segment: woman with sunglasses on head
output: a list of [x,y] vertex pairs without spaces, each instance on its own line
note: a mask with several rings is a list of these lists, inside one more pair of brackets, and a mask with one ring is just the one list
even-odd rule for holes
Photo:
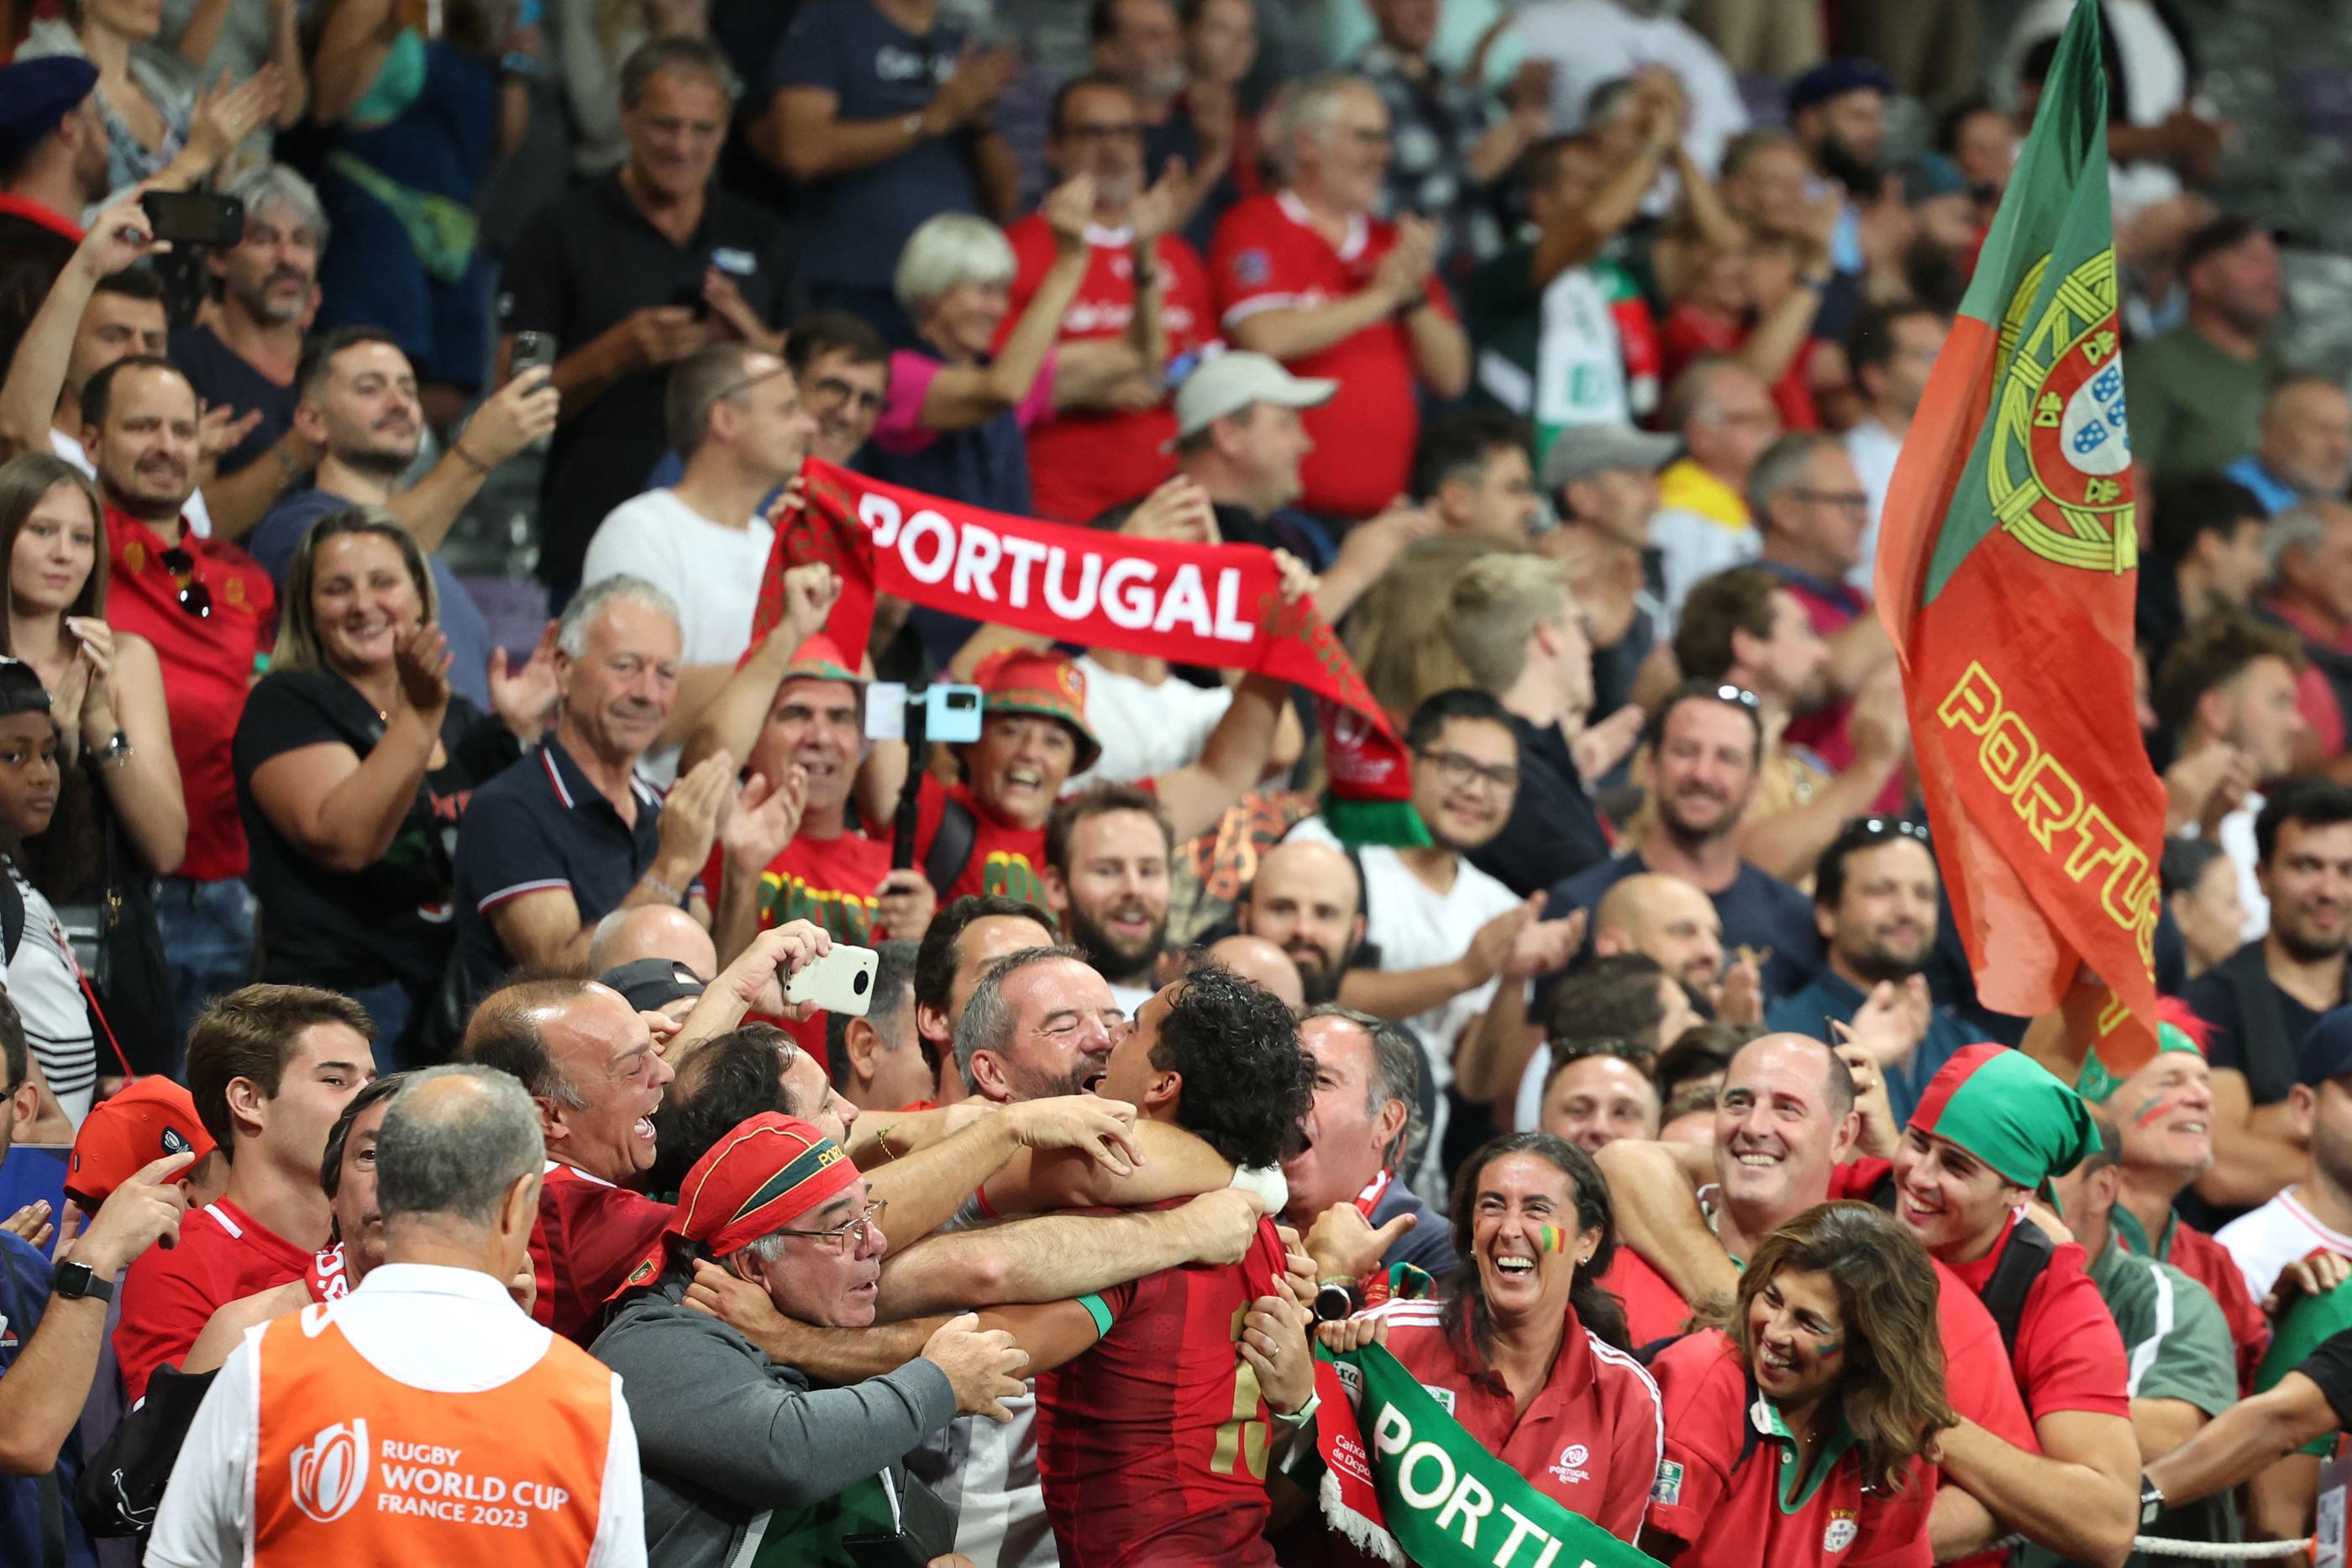
[[1665,1406],[1665,1455],[1651,1498],[1644,1550],[1673,1568],[1784,1568],[1833,1562],[1841,1568],[1926,1568],[1932,1559],[1927,1526],[1936,1473],[1923,1457],[1937,1435],[1957,1420],[1946,1400],[1936,1275],[1925,1250],[1900,1222],[1866,1203],[1817,1205],[1768,1237],[1747,1265],[1728,1322],[1675,1342],[1651,1364]]
[[378,508],[355,507],[320,519],[298,547],[287,574],[283,620],[270,673],[252,689],[237,729],[233,756],[261,917],[262,979],[328,986],[354,997],[379,1024],[378,1054],[387,1071],[412,1063],[426,1007],[437,991],[452,941],[450,848],[470,791],[520,757],[523,743],[536,738],[556,693],[551,665],[541,657],[490,685],[495,715],[486,715],[448,686],[449,653],[436,624],[437,594],[420,547],[397,521]]
[[[1492,1140],[1472,1154],[1457,1173],[1451,1217],[1454,1245],[1465,1265],[1437,1300],[1391,1300],[1342,1323],[1323,1325],[1321,1342],[1337,1350],[1383,1343],[1412,1377],[1439,1396],[1465,1431],[1548,1497],[1636,1545],[1661,1455],[1662,1413],[1659,1391],[1628,1349],[1622,1307],[1598,1283],[1615,1251],[1613,1212],[1605,1180],[1590,1154],[1552,1134],[1524,1133]],[[1339,1561],[1351,1560],[1336,1534],[1328,1543]]]
[[58,739],[59,791],[52,826],[26,842],[21,859],[27,877],[56,907],[121,1043],[147,1069],[167,1069],[177,1057],[167,1017],[143,991],[166,985],[149,883],[178,868],[185,852],[188,821],[155,649],[145,638],[108,625],[109,560],[103,509],[91,482],[68,463],[47,453],[26,453],[0,465],[0,578],[7,591],[3,653],[27,664],[48,691]]

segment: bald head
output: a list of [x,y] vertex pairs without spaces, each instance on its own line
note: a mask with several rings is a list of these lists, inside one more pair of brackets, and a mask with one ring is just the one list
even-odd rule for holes
[[500,1070],[517,1078],[538,1104],[548,1156],[617,1185],[633,1185],[652,1164],[656,1140],[651,1118],[674,1071],[656,1051],[646,1019],[618,993],[594,980],[561,978],[511,985],[486,998],[468,1024],[460,1051],[467,1061]]
[[2340,385],[2317,377],[2294,377],[2279,384],[2263,412],[2260,427],[2260,461],[2274,476],[2305,497],[2341,497],[2352,480],[2352,401]]
[[1292,839],[1277,844],[1261,855],[1258,872],[1236,914],[1243,932],[1266,938],[1282,950],[1297,967],[1307,1003],[1316,1004],[1335,999],[1340,980],[1363,936],[1361,884],[1354,865],[1346,852],[1327,842]]
[[1206,957],[1277,996],[1295,1016],[1305,1011],[1304,989],[1297,967],[1278,946],[1262,936],[1239,933],[1211,945],[1206,951]]
[[1594,916],[1594,946],[1597,954],[1640,953],[1655,960],[1674,977],[1694,986],[1712,986],[1720,977],[1723,960],[1720,917],[1710,896],[1685,881],[1667,874],[1645,873],[1623,879],[1605,894]]
[[680,962],[706,983],[714,978],[719,967],[710,935],[686,910],[668,904],[646,904],[614,911],[597,925],[586,964],[590,972],[602,975],[622,966],[648,957]]
[[537,1173],[543,1158],[538,1115],[530,1096],[514,1078],[495,1069],[460,1063],[420,1071],[396,1093],[383,1119],[375,1152],[378,1204],[386,1223],[395,1262],[407,1222],[425,1221],[471,1228],[494,1226],[512,1187]]

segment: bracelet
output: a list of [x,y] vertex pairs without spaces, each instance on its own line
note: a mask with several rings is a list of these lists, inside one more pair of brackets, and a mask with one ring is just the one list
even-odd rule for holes
[[686,901],[686,894],[665,881],[653,873],[649,871],[640,879],[643,883],[649,886],[670,904],[682,906]]
[[100,755],[103,762],[110,766],[121,766],[127,763],[134,754],[133,747],[125,731],[117,728]]
[[282,444],[273,444],[268,450],[280,467],[287,484],[290,486],[297,481],[302,473],[302,469],[293,457],[287,453]]
[[1311,1420],[1319,1407],[1319,1391],[1310,1395],[1310,1399],[1297,1411],[1293,1413],[1269,1412],[1273,1420],[1294,1431],[1302,1427]]
[[923,111],[910,111],[902,118],[901,125],[910,142],[918,142],[925,139],[926,122]]
[[463,445],[461,437],[452,442],[449,450],[475,470],[477,474],[486,477],[492,472],[492,467],[477,459]]

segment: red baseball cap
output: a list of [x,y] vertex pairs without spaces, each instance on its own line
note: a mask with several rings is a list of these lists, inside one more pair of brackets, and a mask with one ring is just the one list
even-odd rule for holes
[[656,1244],[626,1276],[614,1296],[653,1283],[659,1276],[674,1237],[699,1242],[719,1259],[811,1212],[860,1180],[860,1172],[843,1149],[810,1123],[774,1113],[763,1113],[732,1127],[691,1167],[682,1182],[673,1218]]
[[200,1158],[213,1151],[216,1144],[202,1124],[188,1090],[165,1076],[141,1076],[116,1094],[93,1107],[82,1123],[72,1147],[65,1191],[85,1212],[94,1212],[118,1186],[155,1159],[191,1151]]
[[1085,718],[1086,676],[1068,657],[1059,653],[1024,648],[1007,648],[995,653],[980,662],[972,679],[983,693],[982,713],[1019,713],[1055,719],[1070,727],[1078,745],[1073,773],[1081,773],[1092,766],[1102,747]]

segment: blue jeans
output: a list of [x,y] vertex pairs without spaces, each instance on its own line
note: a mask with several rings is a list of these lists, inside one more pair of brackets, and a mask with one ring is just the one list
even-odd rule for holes
[[378,1031],[373,1045],[373,1057],[378,1073],[385,1075],[424,1064],[413,1061],[405,1035],[415,1009],[407,988],[396,980],[349,993],[375,1023]]
[[254,968],[257,901],[246,883],[234,877],[207,883],[169,876],[159,880],[156,897],[157,919],[173,990],[174,1012],[182,1052],[196,1017],[210,999],[249,983]]

